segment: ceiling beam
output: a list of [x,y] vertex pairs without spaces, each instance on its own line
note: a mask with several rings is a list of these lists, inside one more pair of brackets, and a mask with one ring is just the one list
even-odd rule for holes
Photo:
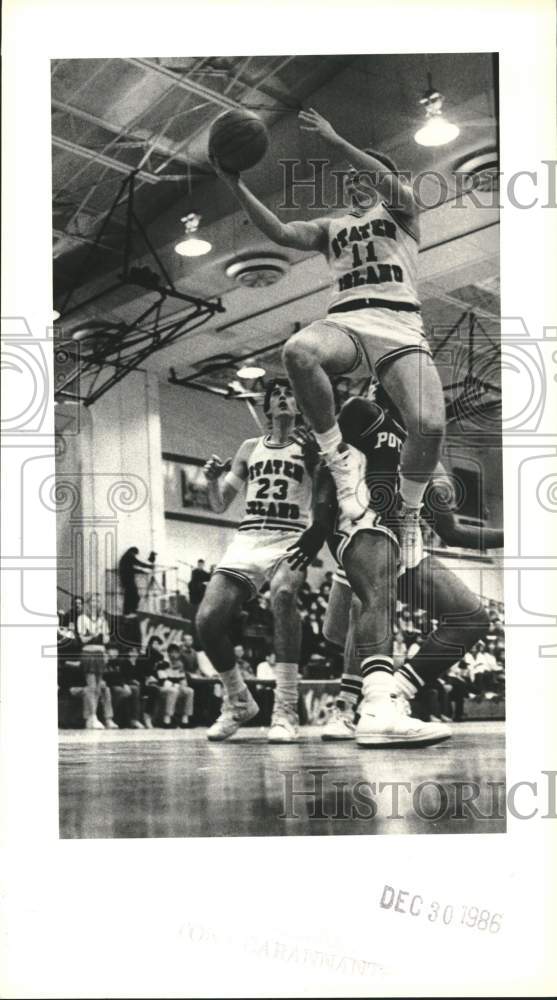
[[[56,110],[83,120],[112,133],[120,137],[128,137],[144,147],[152,147],[153,139],[149,137],[142,138],[132,131],[128,131],[119,126],[82,109],[53,98],[51,104]],[[176,150],[178,144],[164,138],[162,130],[156,137],[155,145],[162,153],[188,165],[192,164],[191,160]],[[185,115],[206,106],[204,102],[193,107],[184,109],[179,115]],[[197,161],[198,164],[207,170],[206,162]]]
[[[53,145],[66,151],[98,163],[124,174],[128,175],[134,171],[134,167],[100,152],[94,151],[69,140],[53,135],[52,140]],[[164,178],[158,175],[143,170],[139,170],[137,175],[142,180],[151,184],[157,184]]]
[[219,105],[226,109],[243,109],[242,104],[227,96],[211,89],[193,80],[189,77],[182,77],[168,69],[149,59],[129,57],[125,60],[131,64],[157,73],[172,81],[174,85],[191,93],[194,93]]

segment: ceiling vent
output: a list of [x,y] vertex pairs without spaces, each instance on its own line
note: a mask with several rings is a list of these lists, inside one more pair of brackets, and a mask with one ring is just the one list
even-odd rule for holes
[[258,288],[267,287],[280,281],[288,272],[290,266],[288,260],[272,255],[256,256],[234,261],[226,267],[226,275],[238,285],[250,288]]
[[479,150],[456,161],[452,167],[453,175],[462,178],[462,190],[499,191],[499,163],[496,148],[490,147]]

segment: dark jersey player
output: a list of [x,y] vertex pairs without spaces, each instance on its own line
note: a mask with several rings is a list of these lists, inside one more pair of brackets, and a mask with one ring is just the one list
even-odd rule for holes
[[[306,565],[325,536],[339,566],[330,596],[324,630],[329,640],[345,646],[346,665],[336,710],[322,734],[325,739],[357,738],[359,745],[369,746],[426,744],[447,738],[451,733],[446,725],[419,722],[408,715],[408,703],[422,687],[463,656],[489,625],[482,605],[457,576],[424,551],[418,563],[397,577],[398,543],[395,528],[400,454],[406,433],[399,414],[380,387],[376,387],[375,399],[351,398],[341,409],[339,421],[345,440],[365,454],[371,508],[358,523],[348,523],[339,510],[332,478],[324,467],[319,471],[314,508],[314,524],[297,542],[293,559]],[[492,529],[461,528],[452,510],[452,483],[440,466],[426,493],[424,513],[446,544],[481,549],[502,546],[502,532]],[[394,607],[397,596],[415,608],[427,608],[440,625],[424,642],[417,656],[395,673],[391,654]],[[358,727],[354,726],[354,710],[361,691],[363,696]]]

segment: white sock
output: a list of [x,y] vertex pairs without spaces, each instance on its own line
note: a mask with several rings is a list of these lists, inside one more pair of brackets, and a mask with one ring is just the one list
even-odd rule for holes
[[366,658],[361,665],[361,673],[363,681],[362,689],[364,700],[382,700],[397,694],[393,673],[393,661],[391,657],[384,655],[377,655]]
[[335,422],[331,428],[325,432],[319,433],[313,432],[319,446],[320,451],[329,459],[336,454],[342,441],[342,436],[337,422]]
[[410,700],[414,698],[420,689],[424,687],[424,682],[416,673],[409,664],[407,664],[395,671],[394,678],[396,687],[398,692],[404,695]]
[[400,494],[406,506],[412,508],[418,508],[421,506],[425,490],[428,484],[427,482],[418,482],[407,478],[403,475],[400,475]]
[[233,699],[247,691],[247,687],[238,667],[234,666],[231,670],[218,674],[224,686],[226,693],[229,698]]
[[277,662],[274,667],[276,679],[275,701],[279,699],[284,704],[296,709],[298,701],[298,664],[289,662]]

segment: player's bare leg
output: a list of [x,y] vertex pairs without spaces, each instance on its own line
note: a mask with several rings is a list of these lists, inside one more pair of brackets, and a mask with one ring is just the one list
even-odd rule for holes
[[[363,531],[357,533],[344,553],[343,562],[347,577],[359,602],[359,611],[352,605],[353,662],[345,667],[345,671],[355,670],[362,676],[362,697],[360,717],[355,733],[358,745],[369,747],[427,745],[447,739],[451,733],[446,725],[421,722],[401,712],[401,704],[397,697],[399,689],[395,682],[393,661],[391,655],[396,586],[396,571],[397,555],[394,542],[388,535]],[[346,678],[344,684],[345,697],[351,690]],[[339,738],[330,731],[329,738]],[[350,738],[346,727],[347,733],[341,738]]]
[[433,360],[425,351],[414,351],[386,364],[384,370],[380,370],[380,381],[399,410],[407,431],[407,437],[401,453],[400,488],[401,502],[400,525],[401,562],[408,569],[418,565],[423,555],[422,540],[419,516],[425,489],[439,461],[445,428],[445,407],[441,382]]
[[362,694],[362,683],[358,661],[356,657],[354,633],[360,610],[360,601],[352,592],[351,587],[335,581],[331,590],[326,614],[323,624],[323,636],[343,651],[343,662],[344,666],[340,684],[340,690],[332,710],[330,718],[322,730],[321,737],[324,741],[352,740],[355,736],[355,713]]
[[334,397],[330,377],[349,371],[358,359],[358,349],[350,337],[337,327],[325,321],[318,321],[290,338],[284,348],[283,359],[299,406],[314,433],[320,448],[335,480],[338,501],[343,514],[354,522],[364,513],[367,506],[367,491],[365,485],[365,463],[360,452],[343,442],[335,415]]
[[463,583],[453,571],[444,567],[434,556],[424,560],[416,569],[405,575],[400,598],[412,607],[423,607],[440,622],[437,628],[428,635],[417,654],[395,673],[398,691],[408,699],[414,698],[424,686],[433,682],[447,669],[463,657],[476,641],[484,635],[489,625],[489,617],[479,598]]
[[212,576],[198,611],[196,622],[198,634],[203,648],[219,674],[225,690],[221,715],[209,729],[207,735],[209,740],[221,741],[234,734],[241,725],[257,715],[259,709],[248,689],[238,668],[234,664],[234,653],[232,644],[228,636],[228,629],[232,621],[239,611],[246,598],[246,585],[232,576],[217,572]]
[[275,667],[276,685],[272,720],[268,736],[268,742],[294,742],[298,737],[298,673],[301,643],[301,621],[297,606],[297,596],[302,577],[299,570],[293,570],[285,560],[279,564],[273,576],[270,586],[270,599],[274,617],[274,649],[277,659]]

